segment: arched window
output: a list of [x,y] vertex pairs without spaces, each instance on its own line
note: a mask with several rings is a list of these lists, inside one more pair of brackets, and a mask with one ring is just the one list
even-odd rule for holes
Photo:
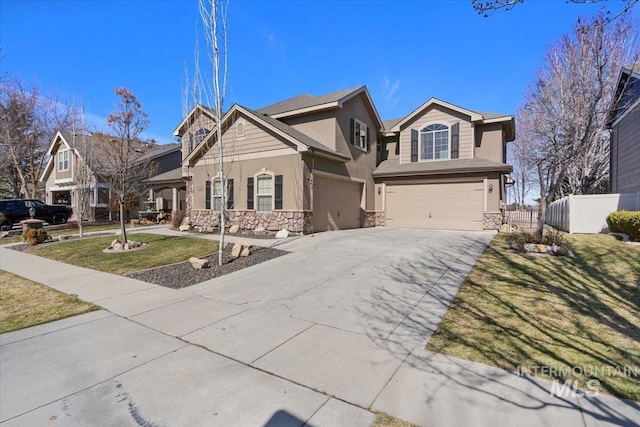
[[443,159],[449,158],[449,127],[442,124],[432,124],[422,129],[420,133],[421,137],[420,160]]
[[237,125],[236,133],[237,133],[236,137],[244,137],[244,123],[241,121],[239,121]]

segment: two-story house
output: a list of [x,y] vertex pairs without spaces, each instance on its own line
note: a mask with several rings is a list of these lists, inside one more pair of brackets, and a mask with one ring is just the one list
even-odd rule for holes
[[610,147],[610,193],[629,193],[640,192],[640,65],[635,65],[622,68],[619,78],[607,126],[611,130]]
[[504,175],[512,170],[506,163],[506,142],[514,139],[515,128],[512,116],[474,112],[432,99],[404,118],[383,123],[365,86],[320,96],[300,95],[254,111],[236,103],[221,120],[226,189],[222,188],[217,162],[217,146],[214,117],[211,109],[196,105],[173,133],[182,140],[183,175],[187,181],[187,210],[195,226],[218,226],[222,190],[227,195],[228,225],[236,224],[245,229],[264,228],[270,230],[286,229],[306,232],[376,226],[419,228],[478,229],[499,227],[504,189]]
[[[109,184],[100,178],[100,172],[95,165],[99,164],[95,157],[104,155],[101,146],[100,139],[110,137],[102,133],[81,133],[59,132],[54,136],[48,150],[49,160],[39,181],[45,182],[46,203],[53,204],[64,204],[74,207],[74,217],[77,221],[77,192],[79,187],[88,183],[79,183],[78,171],[85,167],[89,172],[88,186],[90,190],[89,208],[86,214],[85,220],[105,220],[109,218],[111,194]],[[140,142],[138,150],[140,151],[140,161],[150,161],[155,163],[156,174],[162,174],[176,169],[180,170],[181,156],[181,144],[171,144],[159,145]],[[130,214],[135,216],[138,209],[134,209]],[[137,208],[143,208],[143,203]],[[92,157],[87,160],[83,157]]]
[[376,184],[376,210],[383,212],[387,227],[472,230],[495,229],[501,225],[505,188],[505,175],[513,170],[506,162],[506,143],[515,139],[515,122],[513,116],[473,111],[432,98],[404,118],[386,121],[381,149],[383,160],[373,174]]

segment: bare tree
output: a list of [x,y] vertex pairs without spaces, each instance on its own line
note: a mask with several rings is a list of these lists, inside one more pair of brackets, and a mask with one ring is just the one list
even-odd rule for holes
[[90,213],[91,196],[93,192],[92,186],[97,184],[94,175],[93,168],[94,152],[92,140],[86,125],[84,106],[82,104],[78,113],[79,119],[79,123],[73,127],[72,140],[72,144],[75,155],[73,163],[73,183],[75,187],[73,198],[73,202],[78,224],[80,237],[83,237],[83,220]]
[[[225,226],[227,203],[227,184],[222,137],[223,130],[221,125],[223,114],[223,108],[227,85],[228,66],[227,55],[227,18],[228,2],[217,0],[199,0],[199,10],[205,36],[212,81],[212,98],[214,109],[214,116],[216,137],[217,167],[220,178],[221,191],[220,208],[220,235],[218,255],[219,266],[223,264],[223,253],[225,233]],[[198,76],[200,71],[197,63],[196,72]],[[207,94],[211,93],[210,89]]]
[[533,83],[525,93],[524,104],[518,111],[520,139],[529,147],[531,158],[537,169],[540,192],[540,204],[538,232],[542,232],[547,205],[560,196],[567,194],[587,194],[595,192],[606,182],[608,172],[609,134],[606,128],[607,115],[612,104],[616,81],[622,66],[637,57],[636,31],[630,20],[623,17],[611,25],[602,25],[606,16],[602,13],[586,21],[578,20],[571,35],[565,34],[559,42],[549,47],[544,59],[544,64]]
[[115,94],[121,98],[115,110],[106,119],[112,135],[99,135],[95,140],[95,163],[97,171],[103,180],[109,184],[111,191],[115,196],[118,206],[122,239],[121,242],[124,246],[127,242],[125,224],[125,206],[137,202],[145,190],[144,182],[155,173],[156,165],[144,155],[147,150],[153,147],[153,143],[144,143],[139,140],[140,135],[150,124],[147,113],[143,110],[141,104],[133,93],[125,87],[115,88]]
[[[513,167],[512,176],[514,180],[513,191],[515,204],[519,207],[526,206],[526,198],[530,191],[535,180],[535,165],[532,163],[529,148],[525,142],[526,139],[518,139],[509,145],[508,150],[509,162]],[[520,126],[518,126],[519,134],[522,132]]]
[[[497,10],[501,9],[508,11],[517,5],[526,1],[524,0],[472,0],[472,7],[481,15],[488,17],[493,14]],[[622,8],[616,12],[608,11],[605,12],[604,23],[610,22],[624,15],[636,5],[639,0],[622,0]],[[566,0],[566,3],[583,4],[588,4],[603,3],[608,0]]]
[[69,130],[73,117],[73,109],[53,98],[43,96],[35,85],[27,88],[17,79],[0,81],[0,150],[8,157],[16,175],[20,182],[19,196],[38,198],[38,181],[43,172],[46,165],[47,150],[51,140],[58,130]]

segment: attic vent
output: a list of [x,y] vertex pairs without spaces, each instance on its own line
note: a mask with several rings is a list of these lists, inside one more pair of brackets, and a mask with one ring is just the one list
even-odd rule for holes
[[142,153],[143,151],[139,148],[134,148],[134,151],[138,153]]

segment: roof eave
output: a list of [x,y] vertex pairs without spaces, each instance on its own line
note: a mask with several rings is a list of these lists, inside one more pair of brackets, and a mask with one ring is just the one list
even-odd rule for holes
[[276,119],[295,116],[302,115],[314,112],[338,108],[341,108],[340,101],[336,101],[334,102],[326,103],[314,106],[289,111],[270,115],[269,116]]
[[400,132],[400,128],[406,123],[415,117],[420,112],[434,104],[437,104],[449,109],[453,110],[470,117],[471,121],[479,121],[483,120],[483,116],[473,111],[465,109],[449,103],[445,101],[440,100],[434,97],[432,97],[426,102],[417,108],[395,125],[391,129],[392,132]]
[[395,177],[418,176],[445,175],[444,174],[470,173],[479,172],[512,172],[513,167],[509,165],[504,165],[504,167],[491,166],[462,168],[446,169],[434,171],[410,171],[373,173],[373,178],[390,178]]
[[331,160],[337,161],[342,163],[346,163],[352,159],[339,153],[333,153],[327,152],[314,148],[310,148],[304,151],[310,152],[319,157],[325,158]]

